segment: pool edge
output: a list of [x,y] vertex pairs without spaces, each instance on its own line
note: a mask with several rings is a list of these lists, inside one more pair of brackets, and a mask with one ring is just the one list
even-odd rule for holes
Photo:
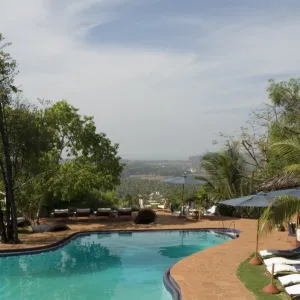
[[168,291],[172,296],[173,300],[181,300],[182,297],[179,285],[177,283],[173,277],[172,276],[170,272],[173,267],[172,265],[168,270],[164,273],[163,282],[165,286]]
[[[172,231],[212,231],[222,235],[224,235],[234,239],[239,236],[240,230],[233,230],[229,228],[222,228],[222,231],[218,228],[191,228],[179,229],[149,229],[117,230],[108,230],[86,231],[81,231],[75,232],[51,244],[43,246],[29,248],[17,249],[8,249],[0,250],[0,257],[19,255],[36,254],[43,252],[53,251],[62,247],[70,242],[74,239],[80,236],[84,236],[93,234],[108,233],[132,232],[149,232]],[[236,233],[236,237],[228,233],[229,232]]]

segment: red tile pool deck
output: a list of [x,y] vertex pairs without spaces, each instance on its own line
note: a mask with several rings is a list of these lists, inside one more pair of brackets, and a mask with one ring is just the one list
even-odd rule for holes
[[[257,220],[222,218],[225,227],[233,226],[232,221],[235,221],[235,228],[242,231],[239,238],[224,243],[194,254],[183,259],[171,268],[171,274],[180,287],[183,300],[213,299],[224,300],[246,300],[255,299],[253,295],[246,289],[236,276],[236,271],[239,264],[249,256],[255,249],[256,228]],[[36,234],[21,234],[20,237],[24,244],[17,245],[6,245],[0,244],[0,250],[9,249],[19,249],[36,247],[53,243],[75,232],[84,231],[118,230],[122,229],[131,230],[154,229],[177,229],[200,228],[219,228],[223,226],[222,223],[218,217],[196,222],[187,221],[163,212],[158,212],[157,225],[136,225],[130,220],[123,219],[121,220],[93,219],[63,220],[72,229],[66,232]],[[291,239],[287,240],[287,232],[275,232],[270,235],[261,237],[260,240],[259,249],[268,249],[272,248],[281,249],[287,249],[291,247],[290,243]],[[48,224],[54,220],[46,220]]]

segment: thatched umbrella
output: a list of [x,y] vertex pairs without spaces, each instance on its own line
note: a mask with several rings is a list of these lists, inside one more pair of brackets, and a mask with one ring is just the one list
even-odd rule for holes
[[266,181],[261,184],[259,190],[264,191],[270,191],[288,189],[294,188],[299,186],[300,184],[300,176],[294,173],[288,172],[281,172],[281,173]]

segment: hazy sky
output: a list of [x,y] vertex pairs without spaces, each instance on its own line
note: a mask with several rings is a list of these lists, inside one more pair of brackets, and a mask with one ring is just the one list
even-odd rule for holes
[[214,149],[212,142],[220,131],[232,132],[242,126],[252,110],[267,101],[266,87],[268,78],[283,80],[300,76],[300,0],[294,0],[209,0],[7,0],[0,0],[0,30],[13,44],[10,51],[19,63],[20,74],[18,78],[26,97],[32,101],[38,98],[56,100],[65,99],[80,109],[83,114],[94,115],[98,130],[107,133],[111,141],[120,143],[120,155],[124,158],[151,159],[169,159],[184,158]]

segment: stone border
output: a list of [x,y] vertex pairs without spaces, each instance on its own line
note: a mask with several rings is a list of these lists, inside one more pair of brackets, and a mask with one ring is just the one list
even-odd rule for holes
[[170,271],[173,266],[172,265],[164,274],[163,281],[166,288],[172,296],[173,298],[173,300],[181,300],[181,296],[182,297],[180,289],[178,285],[171,275],[170,272]]
[[[38,254],[46,252],[54,251],[61,248],[69,243],[73,240],[81,236],[86,236],[94,234],[117,233],[147,232],[173,231],[192,231],[213,232],[230,237],[231,239],[235,239],[239,236],[240,230],[234,230],[230,228],[223,228],[219,229],[215,228],[187,228],[183,229],[144,229],[122,230],[117,230],[89,231],[77,232],[73,233],[62,239],[50,245],[43,246],[32,248],[16,249],[0,250],[0,257],[6,257],[23,255]],[[163,282],[166,288],[171,294],[174,300],[181,300],[182,298],[180,287],[170,274],[170,270],[174,267],[172,266],[164,273]],[[234,233],[234,235],[227,233]]]

